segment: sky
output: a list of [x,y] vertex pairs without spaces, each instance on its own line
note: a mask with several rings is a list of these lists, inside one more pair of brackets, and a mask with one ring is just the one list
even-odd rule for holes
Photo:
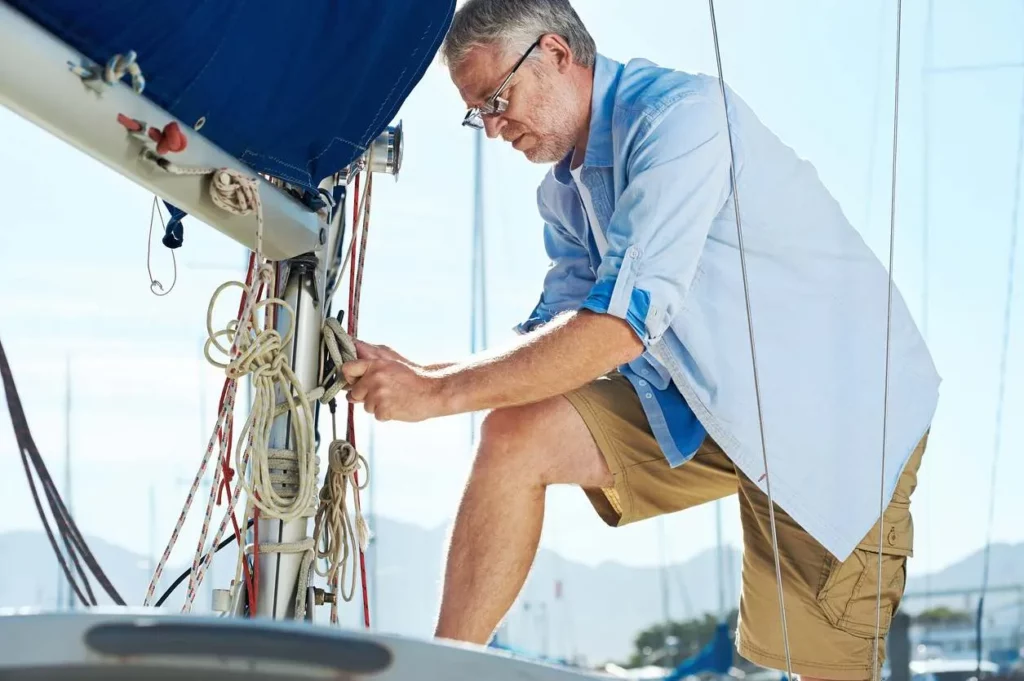
[[[162,551],[209,436],[221,377],[200,358],[207,307],[216,285],[241,275],[246,251],[214,230],[188,217],[173,292],[162,298],[150,294],[145,255],[152,195],[7,110],[0,110],[0,292],[0,331],[37,441],[55,477],[64,479],[66,367],[71,374],[72,507],[83,531],[145,554]],[[1021,297],[1014,298],[1009,328],[1004,324],[1020,123],[1024,94],[1024,2],[903,1],[894,279],[925,332],[943,380],[940,403],[913,503],[917,537],[911,575],[939,569],[982,547],[986,540],[1003,334],[1010,335],[1000,459],[995,483],[993,541],[1024,541],[1024,499],[1015,494],[1024,471],[1022,413]],[[716,5],[725,79],[783,141],[813,163],[853,224],[884,263],[889,256],[896,20],[892,1],[720,0]],[[459,125],[465,110],[442,65],[434,64],[399,112],[407,138],[400,179],[377,178],[361,315],[361,335],[424,363],[459,358],[469,351],[473,133]],[[535,303],[546,266],[534,190],[546,171],[497,140],[484,149],[485,222],[488,276],[488,335],[492,344],[504,343]],[[419,424],[382,423],[374,426],[373,506],[382,515],[430,528],[450,523],[471,461],[469,418],[457,416]],[[578,489],[556,488],[550,491],[543,545],[584,564],[617,561],[640,566],[685,559],[716,545],[715,509],[709,505],[664,518],[666,544],[659,545],[656,521],[613,530],[599,522]],[[622,61],[637,57],[692,72],[717,72],[707,4],[697,0],[578,0],[575,4],[603,54]],[[11,511],[0,515],[0,531],[39,528],[10,429],[0,424],[0,494]],[[723,502],[723,541],[741,544],[735,499]],[[165,286],[172,280],[172,260],[155,237],[152,267]],[[926,13],[933,7],[932,71],[925,74]],[[361,443],[368,441],[370,423],[359,418]],[[195,519],[186,526],[187,544],[198,535]],[[998,69],[940,70],[1001,63]]]

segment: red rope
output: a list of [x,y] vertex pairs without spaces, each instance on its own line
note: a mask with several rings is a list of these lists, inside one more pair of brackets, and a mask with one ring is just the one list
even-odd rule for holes
[[[358,276],[356,272],[357,266],[356,254],[358,239],[357,230],[359,226],[358,218],[359,214],[360,176],[356,175],[353,207],[353,227],[349,259],[350,267],[350,280],[348,304],[349,314],[347,324],[347,331],[350,336],[356,337],[358,329],[358,303],[362,280],[362,268],[360,263]],[[370,629],[370,615],[365,554],[360,545],[359,558],[364,621],[365,628]],[[354,420],[354,404],[349,401],[347,412],[347,429],[346,438],[353,447],[357,448]],[[353,473],[354,488],[354,499],[358,513],[360,501],[358,471]],[[365,250],[365,225],[364,223],[362,249],[359,253],[359,261],[363,258]],[[367,185],[368,191],[371,185],[368,173]]]
[[[233,446],[233,413],[226,416],[224,428],[219,428],[219,436],[222,446],[226,437],[227,445],[224,456],[221,460],[223,475],[216,504],[220,505],[222,494],[227,493],[230,500],[231,484],[235,473],[231,465],[231,457]],[[258,587],[258,524],[254,522],[254,549],[252,571],[247,560],[243,556],[243,571],[247,589],[250,615],[254,617],[256,610]],[[255,269],[255,253],[251,253],[245,283],[247,291],[252,285]],[[241,551],[244,544],[240,527],[232,509],[231,520],[237,543]],[[218,404],[218,415],[223,411],[228,389],[231,379],[225,379]],[[247,302],[247,295],[244,290],[241,295],[237,317],[240,321]],[[263,283],[255,295],[255,299],[259,300],[263,293]],[[258,521],[258,509],[253,519]]]

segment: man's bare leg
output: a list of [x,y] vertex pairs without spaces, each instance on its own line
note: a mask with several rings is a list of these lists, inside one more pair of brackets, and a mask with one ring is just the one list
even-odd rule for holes
[[551,484],[575,484],[585,487],[608,487],[614,481],[603,457],[579,414],[564,397],[556,397],[539,403],[491,412],[483,421],[477,454],[458,510],[448,551],[440,613],[435,633],[436,637],[485,644],[520,592],[535,557],[543,522],[546,487]]

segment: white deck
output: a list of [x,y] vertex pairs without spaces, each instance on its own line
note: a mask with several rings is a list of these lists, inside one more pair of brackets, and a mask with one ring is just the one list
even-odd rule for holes
[[581,681],[609,676],[522,660],[490,649],[349,630],[339,630],[302,623],[154,614],[148,610],[118,609],[76,614],[31,612],[0,617],[0,681],[72,680],[79,681],[121,681],[186,679],[196,681],[324,679],[397,681]]

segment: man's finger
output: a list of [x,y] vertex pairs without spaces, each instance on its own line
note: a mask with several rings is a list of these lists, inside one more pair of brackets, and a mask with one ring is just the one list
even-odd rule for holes
[[357,379],[365,374],[371,366],[372,360],[366,359],[357,359],[343,363],[341,370],[346,382],[351,384]]
[[356,350],[357,356],[360,359],[367,359],[374,358],[376,354],[376,347],[373,345],[357,339],[353,339]]
[[353,385],[348,394],[350,402],[362,402],[366,400],[369,392],[370,386],[368,385],[366,380],[359,380]]
[[364,404],[364,408],[366,412],[371,415],[375,415],[378,405],[377,401],[375,400],[367,400]]

